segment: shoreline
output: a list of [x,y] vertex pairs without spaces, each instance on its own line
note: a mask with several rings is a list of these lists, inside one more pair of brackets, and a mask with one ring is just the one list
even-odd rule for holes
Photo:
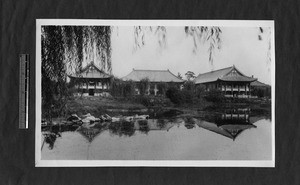
[[102,97],[77,97],[69,100],[67,104],[67,110],[65,114],[59,117],[53,118],[53,120],[60,120],[61,118],[65,118],[73,114],[80,116],[84,115],[88,113],[97,117],[104,114],[107,114],[111,116],[121,116],[119,115],[128,116],[138,114],[163,114],[169,111],[177,112],[176,114],[181,114],[193,116],[199,115],[200,112],[205,113],[210,112],[221,113],[224,109],[237,108],[248,108],[258,110],[259,113],[263,112],[268,114],[271,110],[271,103],[269,102],[266,104],[259,103],[255,101],[243,103],[239,102],[234,102],[230,103],[226,102],[220,103],[214,103],[205,101],[205,100],[198,104],[185,104],[181,105],[167,104],[163,104],[163,103],[152,106],[146,106],[131,99],[126,99]]

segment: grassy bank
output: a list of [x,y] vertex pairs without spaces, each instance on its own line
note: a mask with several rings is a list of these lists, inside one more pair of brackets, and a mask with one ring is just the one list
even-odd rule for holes
[[69,100],[66,106],[67,114],[69,115],[74,113],[80,116],[84,114],[90,113],[93,115],[98,116],[102,114],[110,112],[109,110],[125,110],[132,111],[147,110],[147,108],[141,104],[139,103],[135,103],[135,102],[124,99],[120,99],[104,97],[77,97]]
[[203,101],[191,104],[186,103],[186,104],[177,105],[171,102],[168,98],[164,97],[146,96],[135,96],[137,97],[125,98],[101,97],[75,97],[69,100],[66,105],[67,115],[76,114],[80,116],[85,114],[90,113],[95,116],[98,116],[102,114],[106,113],[112,116],[117,115],[121,113],[123,114],[127,114],[151,112],[158,110],[165,111],[172,109],[178,110],[183,112],[187,112],[190,110],[196,111],[203,110],[207,106],[211,105],[213,104],[204,100]]

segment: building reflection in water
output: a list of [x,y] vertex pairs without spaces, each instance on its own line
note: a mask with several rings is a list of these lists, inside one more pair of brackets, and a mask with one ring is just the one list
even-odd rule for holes
[[251,123],[250,122],[250,108],[238,108],[234,109],[226,109],[221,112],[222,113],[218,113],[211,115],[205,116],[201,121],[197,122],[198,126],[211,131],[217,133],[234,140],[244,131],[251,128],[256,128],[256,126]]
[[234,140],[244,131],[251,128],[256,128],[256,126],[251,123],[250,112],[251,112],[250,108],[240,108],[236,109],[226,109],[220,112],[214,112],[206,114],[203,116],[196,118],[192,116],[180,116],[175,118],[165,119],[159,119],[137,120],[132,122],[124,121],[120,122],[104,123],[99,123],[91,125],[81,126],[76,129],[72,128],[65,127],[57,129],[53,128],[51,130],[44,133],[44,142],[49,143],[49,149],[52,149],[55,142],[56,138],[61,136],[60,133],[66,131],[73,131],[78,132],[90,143],[99,135],[104,132],[108,130],[111,135],[115,135],[121,137],[130,137],[134,135],[137,131],[141,133],[146,134],[153,131],[163,131],[167,132],[171,129],[176,125],[178,127],[183,124],[186,129],[193,129],[199,127],[213,132]]

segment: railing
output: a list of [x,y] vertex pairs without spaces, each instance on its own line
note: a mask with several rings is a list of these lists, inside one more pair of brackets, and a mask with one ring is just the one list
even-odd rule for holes
[[[249,91],[249,87],[248,86],[245,90],[245,87],[241,87],[239,88],[237,87],[231,88],[231,86],[226,86],[226,91]],[[221,91],[225,91],[225,87],[220,88],[223,90]]]

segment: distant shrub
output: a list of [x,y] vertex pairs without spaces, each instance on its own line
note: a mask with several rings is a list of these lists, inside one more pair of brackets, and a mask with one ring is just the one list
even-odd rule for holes
[[175,104],[179,104],[183,103],[184,97],[183,93],[182,92],[181,93],[179,89],[175,87],[173,87],[169,88],[166,92],[166,95],[170,100],[172,102]]
[[191,104],[195,103],[197,101],[196,98],[196,97],[193,91],[189,90],[185,90],[185,89],[181,91],[182,97],[182,101],[183,99],[182,103],[186,103]]
[[168,84],[164,82],[159,83],[157,84],[158,94],[161,95],[165,95],[168,88]]
[[216,89],[212,89],[212,90],[206,92],[205,98],[207,101],[216,102],[220,102],[224,101],[225,98],[223,92],[220,90]]
[[130,97],[134,95],[135,90],[135,86],[134,82],[130,81],[123,81],[117,78],[113,78],[113,80],[111,82],[111,94],[116,97]]
[[192,81],[186,81],[183,85],[183,89],[189,91],[193,91],[194,92],[196,87],[194,82]]
[[259,98],[267,97],[270,98],[271,96],[271,88],[256,88],[254,87],[251,93],[253,96],[257,96]]
[[134,102],[140,103],[145,106],[147,107],[152,106],[170,106],[172,104],[168,98],[156,96],[146,96],[138,95],[140,96],[135,96],[134,100],[136,101]]
[[195,94],[196,98],[201,99],[205,96],[205,86],[201,84],[199,85],[197,85],[195,89]]
[[147,91],[147,90],[149,87],[150,83],[148,78],[147,78],[140,80],[140,82],[138,84],[138,88],[140,92],[141,95],[145,95]]
[[124,83],[123,94],[124,97],[128,97],[134,95],[135,90],[135,86],[133,82],[132,81],[128,81],[126,82],[122,82]]
[[203,86],[195,85],[196,84],[192,81],[188,81],[183,84],[183,89],[180,90],[179,87],[174,87],[176,86],[171,87],[167,90],[166,95],[174,104],[198,104],[199,102],[203,102],[203,98],[205,94],[205,89]]

